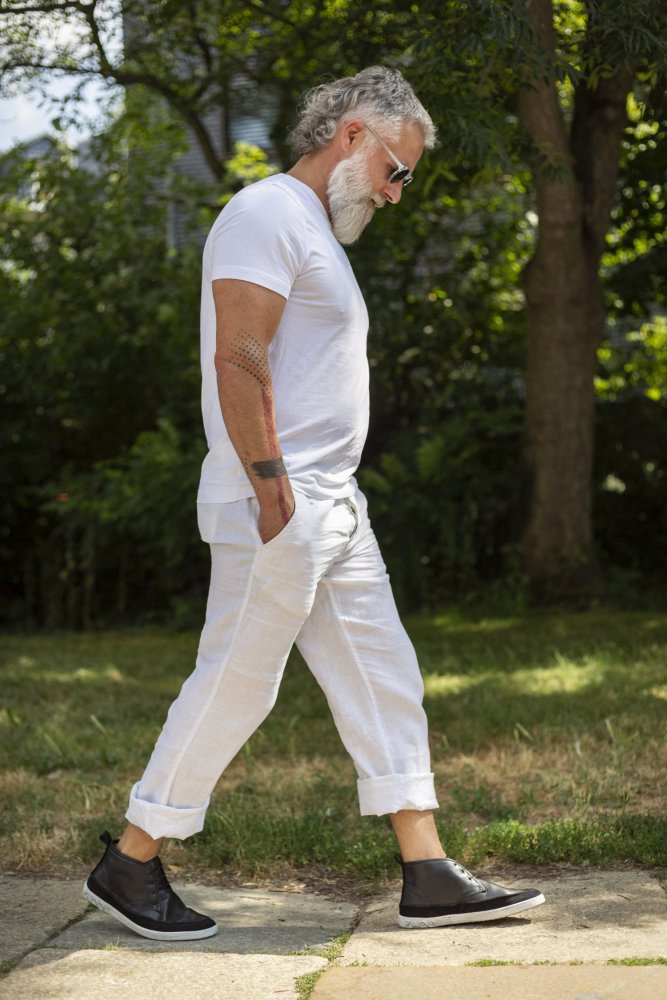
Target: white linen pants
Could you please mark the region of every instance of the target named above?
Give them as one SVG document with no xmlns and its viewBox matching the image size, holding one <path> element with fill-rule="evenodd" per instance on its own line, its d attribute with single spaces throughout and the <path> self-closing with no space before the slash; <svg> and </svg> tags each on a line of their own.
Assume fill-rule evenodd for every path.
<svg viewBox="0 0 667 1000">
<path fill-rule="evenodd" d="M 274 706 L 288 653 L 295 642 L 326 696 L 341 738 L 357 769 L 360 812 L 366 815 L 381 815 L 405 809 L 427 810 L 437 807 L 431 770 L 426 719 L 422 706 L 423 686 L 414 649 L 399 619 L 387 575 L 368 517 L 366 500 L 359 491 L 344 500 L 316 500 L 295 492 L 296 510 L 284 530 L 264 545 L 257 530 L 258 506 L 255 498 L 220 504 L 198 505 L 200 532 L 211 548 L 212 572 L 206 616 L 195 668 L 172 706 L 142 778 L 132 789 L 126 818 L 153 837 L 185 838 L 201 830 L 213 788 L 222 772 Z"/>
</svg>

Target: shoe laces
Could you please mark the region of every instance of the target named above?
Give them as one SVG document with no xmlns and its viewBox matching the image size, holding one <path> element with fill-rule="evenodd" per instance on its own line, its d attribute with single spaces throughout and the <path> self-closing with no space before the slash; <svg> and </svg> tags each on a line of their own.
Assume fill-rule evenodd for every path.
<svg viewBox="0 0 667 1000">
<path fill-rule="evenodd" d="M 161 861 L 159 857 L 157 857 L 153 860 L 152 869 L 155 881 L 155 886 L 158 891 L 163 889 L 169 891 L 172 889 L 169 883 Z"/>
<path fill-rule="evenodd" d="M 484 885 L 463 866 L 458 861 L 453 861 L 453 865 L 457 871 L 458 871 L 469 881 L 476 886 L 479 891 L 484 891 Z"/>
</svg>

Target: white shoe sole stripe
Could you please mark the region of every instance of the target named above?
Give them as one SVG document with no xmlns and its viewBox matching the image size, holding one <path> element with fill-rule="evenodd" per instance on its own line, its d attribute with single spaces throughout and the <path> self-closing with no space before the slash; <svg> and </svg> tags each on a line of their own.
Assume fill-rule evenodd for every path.
<svg viewBox="0 0 667 1000">
<path fill-rule="evenodd" d="M 476 913 L 462 913 L 431 917 L 407 917 L 399 914 L 398 921 L 400 927 L 407 928 L 431 928 L 470 923 L 486 922 L 503 918 L 535 907 L 545 903 L 545 897 L 541 894 L 538 896 L 499 908 L 491 910 L 480 911 Z"/>
<path fill-rule="evenodd" d="M 218 925 L 203 930 L 166 932 L 149 929 L 137 924 L 93 892 L 86 881 L 81 892 L 85 898 L 99 909 L 111 916 L 141 936 L 156 940 L 167 940 L 174 941 L 202 939 L 215 935 L 218 931 Z"/>
</svg>

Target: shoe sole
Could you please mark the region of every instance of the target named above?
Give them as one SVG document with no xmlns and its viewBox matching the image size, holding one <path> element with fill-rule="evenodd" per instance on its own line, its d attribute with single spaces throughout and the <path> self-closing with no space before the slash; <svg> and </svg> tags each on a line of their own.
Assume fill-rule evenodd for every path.
<svg viewBox="0 0 667 1000">
<path fill-rule="evenodd" d="M 87 882 L 83 885 L 82 893 L 84 898 L 101 910 L 117 920 L 139 935 L 154 940 L 169 940 L 173 941 L 194 940 L 210 937 L 218 933 L 218 925 L 214 923 L 213 927 L 195 931 L 172 931 L 166 932 L 145 928 L 136 923 L 95 894 L 90 888 Z"/>
<path fill-rule="evenodd" d="M 400 928 L 418 928 L 422 929 L 463 924 L 493 921 L 533 908 L 545 903 L 545 897 L 541 894 L 530 899 L 521 901 L 504 907 L 485 911 L 451 914 L 425 918 L 403 916 L 399 914 L 398 921 Z"/>
</svg>

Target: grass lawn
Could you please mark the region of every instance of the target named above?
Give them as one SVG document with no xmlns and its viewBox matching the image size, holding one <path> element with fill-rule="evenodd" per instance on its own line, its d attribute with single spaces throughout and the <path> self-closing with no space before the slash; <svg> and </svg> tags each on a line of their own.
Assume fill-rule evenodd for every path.
<svg viewBox="0 0 667 1000">
<path fill-rule="evenodd" d="M 533 612 L 512 617 L 453 614 L 414 617 L 405 622 L 418 650 L 424 676 L 443 837 L 449 854 L 486 871 L 516 863 L 598 865 L 628 863 L 667 868 L 667 614 L 598 611 L 585 613 Z M 140 775 L 170 703 L 193 665 L 198 635 L 153 629 L 93 634 L 3 636 L 1 642 L 2 705 L 0 719 L 0 866 L 5 870 L 65 872 L 99 857 L 98 833 L 106 827 L 118 836 L 130 786 Z M 361 883 L 398 873 L 387 819 L 358 817 L 354 770 L 343 750 L 322 694 L 296 653 L 288 664 L 276 709 L 218 782 L 204 831 L 184 844 L 172 840 L 162 854 L 172 870 L 284 883 L 294 878 Z"/>
</svg>

